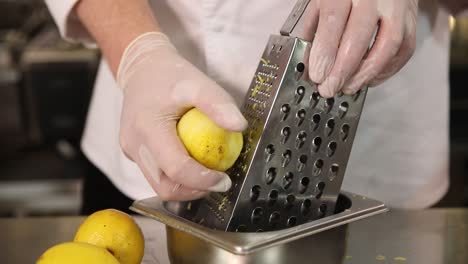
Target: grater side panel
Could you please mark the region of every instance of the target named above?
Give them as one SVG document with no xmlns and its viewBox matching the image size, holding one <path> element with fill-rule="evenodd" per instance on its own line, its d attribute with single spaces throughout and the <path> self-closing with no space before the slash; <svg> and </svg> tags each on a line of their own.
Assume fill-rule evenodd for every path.
<svg viewBox="0 0 468 264">
<path fill-rule="evenodd" d="M 252 162 L 256 154 L 259 143 L 265 128 L 266 121 L 270 113 L 274 99 L 277 95 L 278 89 L 285 73 L 288 60 L 294 45 L 294 39 L 272 35 L 263 53 L 252 81 L 241 108 L 242 112 L 249 124 L 248 129 L 243 133 L 244 141 L 244 145 L 240 156 L 234 165 L 226 173 L 231 176 L 232 182 L 232 189 L 225 193 L 211 193 L 205 198 L 197 202 L 197 211 L 195 217 L 191 220 L 196 222 L 215 229 L 226 230 L 238 201 L 239 195 L 244 185 L 244 181 L 251 170 Z"/>
<path fill-rule="evenodd" d="M 234 212 L 238 212 L 238 208 L 244 208 L 257 200 L 256 194 L 258 185 L 253 185 L 246 190 L 245 183 L 251 181 L 258 182 L 262 180 L 263 176 L 258 174 L 258 165 L 262 166 L 262 162 L 258 163 L 258 159 L 266 154 L 267 150 L 259 147 L 264 140 L 265 134 L 269 120 L 278 115 L 274 111 L 273 105 L 276 100 L 278 93 L 284 82 L 286 73 L 296 41 L 294 38 L 274 35 L 272 35 L 267 45 L 264 55 L 261 60 L 261 64 L 266 64 L 280 69 L 280 74 L 277 75 L 273 83 L 274 92 L 267 102 L 263 106 L 264 110 L 268 115 L 264 116 L 265 120 L 261 128 L 254 125 L 254 129 L 261 129 L 253 140 L 249 140 L 248 131 L 246 134 L 246 146 L 250 153 L 245 159 L 241 157 L 236 164 L 241 167 L 233 167 L 230 175 L 238 175 L 242 170 L 242 183 L 236 195 L 236 203 L 231 213 L 231 217 L 235 216 Z M 230 223 L 233 221 L 232 217 L 226 228 L 230 231 L 236 231 L 241 232 L 245 231 L 245 225 L 240 225 L 234 220 L 234 224 Z M 243 109 L 243 114 L 248 116 L 249 110 L 250 112 L 253 106 L 246 103 Z M 248 101 L 252 99 L 252 94 L 248 94 L 246 100 Z M 242 167 L 248 164 L 247 171 L 239 169 Z M 248 197 L 241 196 L 240 193 L 245 193 Z M 247 118 L 249 121 L 249 130 L 251 125 L 249 118 Z"/>
<path fill-rule="evenodd" d="M 266 122 L 264 130 L 241 190 L 228 227 L 229 232 L 239 230 L 252 232 L 269 231 L 297 225 L 333 214 L 335 205 L 341 186 L 365 97 L 366 89 L 354 96 L 342 95 L 326 100 L 318 95 L 315 85 L 308 80 L 307 59 L 311 43 L 297 38 L 287 38 L 294 41 L 291 58 L 277 95 L 272 105 L 271 113 Z"/>
</svg>

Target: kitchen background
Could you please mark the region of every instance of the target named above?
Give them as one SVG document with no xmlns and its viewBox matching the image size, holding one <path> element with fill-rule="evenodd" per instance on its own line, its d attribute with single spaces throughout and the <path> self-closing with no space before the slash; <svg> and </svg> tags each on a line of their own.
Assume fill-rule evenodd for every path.
<svg viewBox="0 0 468 264">
<path fill-rule="evenodd" d="M 99 51 L 64 42 L 60 37 L 47 9 L 41 0 L 0 0 L 0 216 L 74 215 L 79 214 L 81 199 L 80 193 L 83 175 L 87 162 L 80 150 L 79 143 L 100 55 Z M 468 126 L 468 91 L 465 87 L 468 82 L 468 20 L 459 20 L 451 19 L 452 42 L 450 79 L 451 83 L 451 119 L 450 123 L 451 147 L 451 189 L 445 198 L 436 206 L 453 207 L 468 206 Z"/>
</svg>

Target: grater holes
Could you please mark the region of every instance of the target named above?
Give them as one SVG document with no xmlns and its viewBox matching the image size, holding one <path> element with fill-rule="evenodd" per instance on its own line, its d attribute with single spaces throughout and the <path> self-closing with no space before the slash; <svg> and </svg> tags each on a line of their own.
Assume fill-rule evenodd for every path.
<svg viewBox="0 0 468 264">
<path fill-rule="evenodd" d="M 270 204 L 272 204 L 276 202 L 278 198 L 279 194 L 279 192 L 277 190 L 273 189 L 273 191 L 272 189 L 268 195 L 268 197 Z"/>
<path fill-rule="evenodd" d="M 321 96 L 320 96 L 319 92 L 315 91 L 317 92 L 313 92 L 310 98 L 311 109 L 312 108 L 313 108 L 317 105 L 320 100 Z"/>
<path fill-rule="evenodd" d="M 297 64 L 296 67 L 296 71 L 300 73 L 304 72 L 305 68 L 305 67 L 304 63 L 301 62 Z"/>
<path fill-rule="evenodd" d="M 312 206 L 312 203 L 310 199 L 305 199 L 302 204 L 301 207 L 301 214 L 304 216 L 308 215 Z"/>
<path fill-rule="evenodd" d="M 327 135 L 331 135 L 333 132 L 335 127 L 335 123 L 336 124 L 334 119 L 332 118 L 328 120 L 326 124 L 325 131 L 325 132 Z"/>
<path fill-rule="evenodd" d="M 307 133 L 304 131 L 302 131 L 297 135 L 295 145 L 296 149 L 300 149 L 304 144 L 307 138 Z"/>
<path fill-rule="evenodd" d="M 285 144 L 287 141 L 291 133 L 291 131 L 290 127 L 284 127 L 281 132 L 281 143 Z"/>
<path fill-rule="evenodd" d="M 287 227 L 292 227 L 296 225 L 297 223 L 297 217 L 293 216 L 291 216 L 287 221 Z"/>
<path fill-rule="evenodd" d="M 275 152 L 275 148 L 273 144 L 269 144 L 265 149 L 266 158 L 266 162 L 269 162 L 272 158 Z"/>
<path fill-rule="evenodd" d="M 312 173 L 313 173 L 314 176 L 318 176 L 320 174 L 324 164 L 324 161 L 321 159 L 317 159 L 314 164 Z"/>
<path fill-rule="evenodd" d="M 290 107 L 289 104 L 283 104 L 281 107 L 280 111 L 281 111 L 282 120 L 285 121 L 288 116 L 290 111 Z"/>
<path fill-rule="evenodd" d="M 241 153 L 245 155 L 245 154 L 249 153 L 247 151 L 247 144 L 248 143 L 244 144 L 241 150 Z M 244 136 L 244 140 L 245 142 L 245 138 Z"/>
<path fill-rule="evenodd" d="M 325 204 L 321 204 L 318 209 L 318 217 L 322 218 L 323 217 L 326 215 L 327 211 L 327 205 Z"/>
<path fill-rule="evenodd" d="M 264 212 L 262 208 L 260 207 L 258 207 L 254 209 L 251 216 L 251 220 L 252 224 L 256 224 L 260 221 L 264 214 Z"/>
<path fill-rule="evenodd" d="M 302 100 L 304 96 L 305 92 L 305 87 L 303 86 L 299 86 L 296 90 L 294 99 L 296 104 L 299 104 Z"/>
<path fill-rule="evenodd" d="M 246 106 L 248 111 L 251 113 L 251 117 L 254 118 L 258 115 L 262 115 L 264 112 L 265 104 L 264 106 L 264 101 L 266 101 L 269 96 L 265 91 L 259 90 L 257 90 L 261 88 L 254 88 L 256 89 L 252 89 L 252 93 L 250 98 L 249 96 L 249 101 L 250 101 Z M 262 85 L 267 85 L 263 83 L 262 83 Z"/>
<path fill-rule="evenodd" d="M 275 227 L 277 226 L 280 221 L 281 217 L 279 212 L 276 211 L 272 213 L 269 218 L 269 222 L 270 226 Z"/>
<path fill-rule="evenodd" d="M 266 182 L 268 185 L 272 183 L 273 183 L 274 179 L 276 178 L 277 172 L 276 168 L 275 168 L 271 167 L 273 168 L 269 168 L 266 173 Z"/>
<path fill-rule="evenodd" d="M 307 161 L 308 158 L 307 155 L 301 155 L 298 160 L 297 169 L 298 172 L 304 171 L 303 170 L 306 165 Z"/>
<path fill-rule="evenodd" d="M 318 209 L 318 215 L 321 219 L 322 218 L 326 215 L 327 208 L 327 205 L 325 204 L 321 204 Z"/>
<path fill-rule="evenodd" d="M 291 150 L 286 150 L 282 155 L 282 160 L 281 164 L 283 168 L 285 167 L 290 163 L 292 154 Z"/>
<path fill-rule="evenodd" d="M 332 164 L 332 166 L 330 168 L 329 176 L 329 180 L 332 181 L 337 177 L 339 169 L 339 165 L 337 164 Z"/>
<path fill-rule="evenodd" d="M 312 123 L 316 126 L 318 126 L 320 124 L 321 118 L 320 114 L 314 114 L 312 117 Z"/>
<path fill-rule="evenodd" d="M 283 180 L 283 187 L 284 189 L 288 189 L 291 186 L 294 176 L 292 172 L 288 172 L 284 175 Z"/>
<path fill-rule="evenodd" d="M 325 213 L 327 209 L 327 205 L 325 204 L 321 204 L 319 207 L 319 211 L 323 213 Z"/>
<path fill-rule="evenodd" d="M 244 155 L 249 153 L 251 151 L 251 147 L 249 142 L 248 141 L 250 140 L 245 140 L 247 141 L 244 145 L 243 151 L 242 152 Z"/>
<path fill-rule="evenodd" d="M 257 201 L 260 195 L 261 187 L 258 185 L 254 185 L 256 186 L 253 186 L 250 192 L 250 198 L 252 202 Z"/>
<path fill-rule="evenodd" d="M 290 208 L 293 207 L 294 203 L 296 199 L 296 198 L 293 194 L 289 194 L 286 198 L 286 208 Z"/>
<path fill-rule="evenodd" d="M 270 144 L 265 148 L 265 152 L 268 154 L 274 154 L 275 150 L 274 146 L 271 144 Z"/>
<path fill-rule="evenodd" d="M 335 102 L 334 98 L 329 98 L 325 100 L 324 103 L 324 107 L 326 112 L 330 112 L 333 107 L 333 106 Z"/>
<path fill-rule="evenodd" d="M 317 199 L 320 199 L 323 194 L 324 190 L 326 186 L 327 185 L 323 182 L 319 182 L 316 187 L 318 191 L 318 194 L 316 196 Z"/>
<path fill-rule="evenodd" d="M 334 141 L 333 141 L 328 144 L 327 155 L 328 157 L 332 157 L 335 153 L 337 148 L 337 143 Z"/>
<path fill-rule="evenodd" d="M 299 188 L 299 192 L 302 194 L 306 192 L 310 182 L 310 179 L 307 177 L 305 177 L 301 179 Z"/>
<path fill-rule="evenodd" d="M 316 130 L 319 126 L 321 119 L 321 118 L 320 114 L 315 114 L 312 116 L 311 129 L 312 131 Z"/>
<path fill-rule="evenodd" d="M 247 172 L 248 166 L 247 164 L 242 164 L 241 168 L 240 168 L 245 174 L 246 170 Z"/>
<path fill-rule="evenodd" d="M 290 110 L 290 106 L 288 104 L 284 104 L 283 106 L 282 104 L 281 111 L 284 113 L 288 113 Z"/>
<path fill-rule="evenodd" d="M 317 185 L 317 189 L 321 192 L 323 192 L 325 188 L 326 184 L 323 182 L 319 182 Z"/>
<path fill-rule="evenodd" d="M 340 138 L 342 141 L 346 141 L 349 135 L 350 127 L 348 124 L 344 124 L 341 128 L 340 133 Z"/>
<path fill-rule="evenodd" d="M 236 228 L 236 232 L 246 232 L 247 231 L 247 227 L 244 225 L 240 225 Z"/>
<path fill-rule="evenodd" d="M 302 109 L 298 111 L 297 116 L 299 119 L 304 119 L 306 115 L 306 111 L 303 109 Z"/>
<path fill-rule="evenodd" d="M 318 152 L 319 149 L 322 143 L 322 138 L 320 137 L 316 137 L 312 140 L 312 144 L 311 148 L 312 152 Z"/>
<path fill-rule="evenodd" d="M 342 102 L 339 107 L 339 114 L 340 118 L 343 118 L 345 116 L 349 109 L 349 104 L 346 102 Z"/>
<path fill-rule="evenodd" d="M 297 126 L 301 126 L 303 122 L 305 119 L 306 115 L 306 111 L 303 109 L 301 109 L 297 112 L 296 116 L 297 122 Z"/>
</svg>

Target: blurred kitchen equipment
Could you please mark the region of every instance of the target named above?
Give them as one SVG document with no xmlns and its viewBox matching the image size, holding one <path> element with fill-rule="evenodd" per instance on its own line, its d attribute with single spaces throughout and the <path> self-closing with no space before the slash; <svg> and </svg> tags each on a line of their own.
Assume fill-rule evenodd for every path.
<svg viewBox="0 0 468 264">
<path fill-rule="evenodd" d="M 99 59 L 99 51 L 68 43 L 62 39 L 43 0 L 0 0 L 0 146 L 0 216 L 53 215 L 78 215 L 81 204 L 81 179 L 87 168 L 87 162 L 79 148 L 79 142 L 85 119 Z"/>
<path fill-rule="evenodd" d="M 27 139 L 22 118 L 22 111 L 20 93 L 20 85 L 22 77 L 21 72 L 18 66 L 18 62 L 24 48 L 32 38 L 34 38 L 43 27 L 51 22 L 46 9 L 42 4 L 42 1 L 34 0 L 22 0 L 16 1 L 0 0 L 0 144 L 2 147 L 0 151 L 0 158 L 6 157 L 24 147 L 27 143 Z"/>
<path fill-rule="evenodd" d="M 168 252 L 171 263 L 175 264 L 244 263 L 268 264 L 285 263 L 342 263 L 345 256 L 345 249 L 347 233 L 347 224 L 371 216 L 386 212 L 386 207 L 380 202 L 350 193 L 342 192 L 337 200 L 335 213 L 330 216 L 294 227 L 276 231 L 257 233 L 225 232 L 208 228 L 191 221 L 194 212 L 189 208 L 179 206 L 182 204 L 175 202 L 163 202 L 157 197 L 150 198 L 134 203 L 131 209 L 136 212 L 154 219 L 166 225 Z"/>
<path fill-rule="evenodd" d="M 281 30 L 281 36 L 273 35 L 267 44 L 245 99 L 242 111 L 249 123 L 249 127 L 244 133 L 244 148 L 239 159 L 227 173 L 232 177 L 233 187 L 226 193 L 213 193 L 191 207 L 196 213 L 191 221 L 220 230 L 248 232 L 276 230 L 297 225 L 332 215 L 341 186 L 366 94 L 366 89 L 352 96 L 341 94 L 329 99 L 322 99 L 307 74 L 308 52 L 311 47 L 311 43 L 299 38 L 291 36 L 310 1 L 300 0 L 296 5 Z"/>
<path fill-rule="evenodd" d="M 456 19 L 452 17 L 450 21 L 451 29 L 450 76 L 450 167 L 450 188 L 444 199 L 437 205 L 444 207 L 455 207 L 468 206 L 468 181 L 466 176 L 468 173 L 468 135 L 466 132 L 468 129 L 468 91 L 465 86 L 468 80 L 468 17 L 461 17 Z"/>
<path fill-rule="evenodd" d="M 2 37 L 0 35 L 0 144 L 2 147 L 0 150 L 0 157 L 5 156 L 5 153 L 9 153 L 18 146 L 24 144 L 24 133 L 23 133 L 19 103 L 18 85 L 20 78 L 19 72 L 13 62 L 12 55 L 7 45 L 6 45 L 1 41 Z"/>
<path fill-rule="evenodd" d="M 67 42 L 61 38 L 55 27 L 47 27 L 26 46 L 21 56 L 20 65 L 23 78 L 22 89 L 22 97 L 24 105 L 23 113 L 30 142 L 53 144 L 61 140 L 67 140 L 78 145 L 80 140 L 92 91 L 96 71 L 99 60 L 99 54 L 97 50 L 87 49 L 79 45 Z"/>
<path fill-rule="evenodd" d="M 0 30 L 16 28 L 23 27 L 25 20 L 29 19 L 33 14 L 35 15 L 41 12 L 40 10 L 42 6 L 42 0 L 0 0 Z"/>
<path fill-rule="evenodd" d="M 41 0 L 24 0 L 16 1 L 0 0 L 0 14 L 4 14 L 0 19 L 0 104 L 1 116 L 0 125 L 2 145 L 0 156 L 5 157 L 22 149 L 41 146 L 63 140 L 67 140 L 76 144 L 80 137 L 94 81 L 94 77 L 99 59 L 99 54 L 97 50 L 86 49 L 80 45 L 73 45 L 62 39 L 46 6 Z"/>
</svg>

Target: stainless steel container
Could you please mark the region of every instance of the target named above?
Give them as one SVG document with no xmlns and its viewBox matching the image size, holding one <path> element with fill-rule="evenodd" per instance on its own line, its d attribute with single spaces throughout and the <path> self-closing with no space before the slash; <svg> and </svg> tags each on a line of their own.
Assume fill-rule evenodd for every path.
<svg viewBox="0 0 468 264">
<path fill-rule="evenodd" d="M 210 229 L 188 220 L 191 216 L 186 213 L 193 214 L 193 210 L 186 210 L 192 208 L 181 208 L 179 203 L 163 202 L 157 197 L 150 198 L 135 202 L 131 208 L 135 212 L 147 216 L 165 224 L 167 229 L 167 236 L 168 254 L 172 264 L 206 264 L 215 263 L 236 264 L 253 263 L 260 264 L 267 263 L 271 264 L 280 263 L 318 263 L 322 264 L 333 263 L 341 263 L 345 256 L 346 234 L 348 223 L 389 211 L 384 204 L 376 200 L 346 192 L 342 192 L 338 200 L 335 214 L 324 218 L 293 227 L 277 231 L 253 233 L 245 233 L 227 232 Z"/>
</svg>

